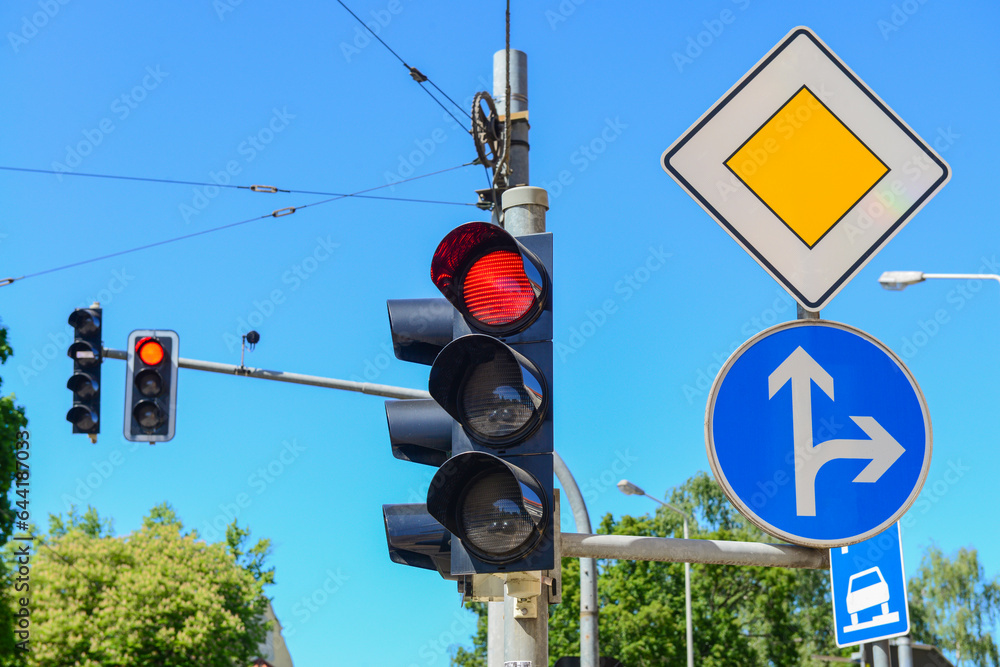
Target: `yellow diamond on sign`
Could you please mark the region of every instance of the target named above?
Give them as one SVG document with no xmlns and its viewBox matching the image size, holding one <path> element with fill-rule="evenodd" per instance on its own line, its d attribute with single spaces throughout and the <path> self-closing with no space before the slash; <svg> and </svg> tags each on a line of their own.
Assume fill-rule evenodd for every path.
<svg viewBox="0 0 1000 667">
<path fill-rule="evenodd" d="M 789 229 L 811 248 L 872 189 L 890 169 L 838 119 L 806 86 L 802 87 L 724 163 Z"/>
</svg>

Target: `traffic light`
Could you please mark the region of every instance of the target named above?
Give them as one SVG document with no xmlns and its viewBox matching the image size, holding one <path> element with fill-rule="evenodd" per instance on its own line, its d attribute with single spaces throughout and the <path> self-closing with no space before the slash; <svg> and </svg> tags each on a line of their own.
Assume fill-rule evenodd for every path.
<svg viewBox="0 0 1000 667">
<path fill-rule="evenodd" d="M 74 340 L 67 351 L 67 355 L 73 359 L 73 373 L 66 386 L 73 392 L 73 403 L 65 418 L 73 425 L 73 433 L 85 433 L 94 436 L 100 433 L 100 405 L 102 346 L 102 308 L 84 308 L 74 310 L 69 317 L 68 322 L 74 329 Z"/>
<path fill-rule="evenodd" d="M 452 308 L 442 307 L 440 299 L 389 301 L 389 309 L 395 353 L 400 360 L 431 364 L 428 387 L 432 400 L 386 402 L 390 437 L 395 457 L 438 466 L 427 495 L 427 513 L 451 534 L 451 575 L 550 570 L 554 565 L 552 373 L 552 234 L 534 234 L 516 238 L 498 226 L 476 221 L 456 228 L 441 241 L 432 259 L 431 278 Z M 424 317 L 413 315 L 422 309 L 430 314 Z"/>
<path fill-rule="evenodd" d="M 425 504 L 399 504 L 397 505 L 384 505 L 383 509 L 386 537 L 389 548 L 390 558 L 393 562 L 437 571 L 444 579 L 457 580 L 450 574 L 451 556 L 451 534 L 429 515 Z"/>
<path fill-rule="evenodd" d="M 129 335 L 127 349 L 127 373 L 125 406 L 124 435 L 127 440 L 139 442 L 164 442 L 173 439 L 175 426 L 178 356 L 178 336 L 174 331 L 151 330 L 136 330 Z"/>
</svg>

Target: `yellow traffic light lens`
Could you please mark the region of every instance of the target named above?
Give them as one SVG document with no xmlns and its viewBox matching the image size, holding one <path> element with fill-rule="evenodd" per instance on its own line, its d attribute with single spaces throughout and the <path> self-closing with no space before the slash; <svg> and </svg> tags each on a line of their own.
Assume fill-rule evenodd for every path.
<svg viewBox="0 0 1000 667">
<path fill-rule="evenodd" d="M 136 346 L 137 353 L 141 361 L 145 364 L 151 366 L 159 365 L 164 360 L 164 350 L 161 344 L 153 338 L 146 338 L 138 342 Z"/>
<path fill-rule="evenodd" d="M 513 358 L 498 355 L 492 362 L 481 364 L 471 370 L 463 391 L 459 397 L 459 406 L 464 419 L 464 424 L 478 435 L 492 439 L 503 439 L 519 432 L 535 419 L 541 403 L 541 393 L 530 390 L 526 385 L 526 379 L 521 367 Z"/>
</svg>

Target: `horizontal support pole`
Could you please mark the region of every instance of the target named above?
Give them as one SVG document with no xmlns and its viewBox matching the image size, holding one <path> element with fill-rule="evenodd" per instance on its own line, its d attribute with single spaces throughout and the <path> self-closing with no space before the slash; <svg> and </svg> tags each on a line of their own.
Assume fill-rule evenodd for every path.
<svg viewBox="0 0 1000 667">
<path fill-rule="evenodd" d="M 562 557 L 679 562 L 749 566 L 761 566 L 812 569 L 829 569 L 829 550 L 808 548 L 794 545 L 744 542 L 614 535 L 599 535 L 563 532 L 561 537 Z"/>
<path fill-rule="evenodd" d="M 358 382 L 294 373 L 253 368 L 191 359 L 179 358 L 178 367 L 210 372 L 284 382 L 329 388 L 399 399 L 420 399 L 431 398 L 427 391 L 363 382 Z M 103 358 L 127 360 L 127 351 L 103 348 Z"/>
</svg>

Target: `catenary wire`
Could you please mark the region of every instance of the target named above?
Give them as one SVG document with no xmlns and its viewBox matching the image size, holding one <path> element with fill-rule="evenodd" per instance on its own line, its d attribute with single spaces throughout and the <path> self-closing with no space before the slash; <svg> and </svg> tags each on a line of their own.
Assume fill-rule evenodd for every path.
<svg viewBox="0 0 1000 667">
<path fill-rule="evenodd" d="M 222 184 L 205 182 L 197 182 L 168 179 L 75 172 L 15 167 L 0 166 L 0 170 L 20 172 L 50 174 L 120 180 L 213 187 L 250 190 L 258 192 L 274 192 L 296 194 L 309 194 L 325 196 L 344 197 L 348 196 L 366 199 L 464 206 L 476 206 L 472 203 L 392 197 L 351 193 L 339 193 L 275 188 L 271 186 Z"/>
<path fill-rule="evenodd" d="M 15 278 L 11 277 L 0 280 L 0 287 L 10 285 L 14 282 L 71 268 L 180 241 L 239 226 L 270 217 L 281 217 L 294 213 L 299 210 L 358 195 L 394 185 L 425 178 L 476 164 L 471 162 L 445 169 L 362 190 L 354 193 L 332 196 L 326 199 L 298 206 L 279 209 L 270 213 L 223 225 L 119 251 L 31 273 Z"/>
<path fill-rule="evenodd" d="M 433 100 L 461 126 L 463 125 L 442 102 L 435 97 L 431 91 L 422 85 L 425 82 L 429 83 L 443 96 L 457 108 L 467 115 L 471 122 L 471 115 L 451 98 L 432 81 L 425 75 L 416 68 L 411 66 L 383 40 L 341 0 L 337 0 L 339 4 L 355 18 L 365 29 L 406 67 L 410 75 Z M 472 133 L 471 128 L 466 131 Z"/>
</svg>

